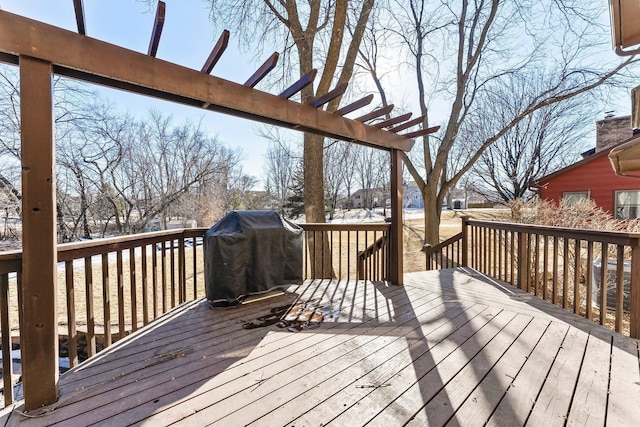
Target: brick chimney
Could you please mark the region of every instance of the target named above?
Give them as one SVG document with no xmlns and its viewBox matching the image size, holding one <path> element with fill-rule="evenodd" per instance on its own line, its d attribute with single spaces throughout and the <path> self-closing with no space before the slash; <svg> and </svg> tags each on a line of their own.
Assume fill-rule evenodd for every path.
<svg viewBox="0 0 640 427">
<path fill-rule="evenodd" d="M 633 132 L 631 126 L 631 116 L 626 116 L 616 117 L 609 113 L 608 112 L 604 119 L 596 122 L 596 153 L 619 144 L 633 136 Z"/>
</svg>

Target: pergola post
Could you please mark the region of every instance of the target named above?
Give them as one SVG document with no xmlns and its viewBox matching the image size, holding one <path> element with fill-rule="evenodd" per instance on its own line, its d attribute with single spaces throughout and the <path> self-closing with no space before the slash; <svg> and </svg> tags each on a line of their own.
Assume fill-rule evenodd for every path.
<svg viewBox="0 0 640 427">
<path fill-rule="evenodd" d="M 23 366 L 22 376 L 25 400 L 25 410 L 31 410 L 54 403 L 58 396 L 58 345 L 57 322 L 57 264 L 55 216 L 56 212 L 55 159 L 53 106 L 52 63 L 24 56 L 19 56 L 21 101 L 20 107 L 21 121 L 22 208 L 23 231 L 22 286 L 22 308 L 23 318 L 21 334 L 21 354 Z"/>
<path fill-rule="evenodd" d="M 391 228 L 390 232 L 391 236 L 390 243 L 390 281 L 397 285 L 403 285 L 403 235 L 402 212 L 402 151 L 393 148 L 391 151 Z"/>
</svg>

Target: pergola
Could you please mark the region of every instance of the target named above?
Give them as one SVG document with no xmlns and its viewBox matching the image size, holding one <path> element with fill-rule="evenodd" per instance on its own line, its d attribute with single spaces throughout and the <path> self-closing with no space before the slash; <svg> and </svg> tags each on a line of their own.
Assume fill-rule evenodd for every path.
<svg viewBox="0 0 640 427">
<path fill-rule="evenodd" d="M 320 107 L 344 93 L 347 85 L 342 85 L 306 105 L 288 99 L 312 82 L 316 72 L 309 73 L 277 96 L 253 88 L 273 67 L 278 58 L 276 53 L 242 85 L 209 75 L 226 46 L 229 34 L 224 32 L 201 70 L 197 71 L 155 58 L 164 19 L 164 4 L 160 1 L 148 53 L 139 53 L 97 40 L 86 36 L 82 0 L 74 0 L 78 29 L 76 33 L 0 10 L 0 61 L 20 66 L 23 240 L 21 306 L 24 315 L 21 330 L 21 343 L 24 368 L 23 377 L 27 411 L 57 401 L 58 365 L 58 348 L 56 310 L 57 267 L 55 149 L 52 76 L 55 74 L 235 116 L 389 151 L 391 155 L 391 260 L 390 280 L 397 285 L 403 284 L 401 153 L 412 149 L 413 138 L 436 131 L 437 127 L 404 134 L 398 133 L 424 121 L 422 117 L 410 121 L 407 114 L 368 125 L 367 122 L 389 113 L 393 107 L 382 108 L 355 119 L 344 118 L 346 114 L 370 103 L 370 96 L 343 107 L 334 113 L 324 111 Z"/>
</svg>

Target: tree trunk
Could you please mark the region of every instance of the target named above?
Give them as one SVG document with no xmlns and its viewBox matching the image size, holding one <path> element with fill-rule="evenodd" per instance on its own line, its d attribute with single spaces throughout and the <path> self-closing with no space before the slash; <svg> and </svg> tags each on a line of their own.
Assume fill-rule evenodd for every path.
<svg viewBox="0 0 640 427">
<path fill-rule="evenodd" d="M 305 215 L 307 223 L 326 223 L 324 200 L 323 144 L 324 138 L 318 135 L 304 133 L 304 185 Z M 309 254 L 315 254 L 315 259 L 311 260 L 313 264 L 311 270 L 314 278 L 335 278 L 332 265 L 329 237 L 327 233 L 309 233 L 308 238 Z"/>
<path fill-rule="evenodd" d="M 437 245 L 440 242 L 439 229 L 441 214 L 441 204 L 439 199 L 437 196 L 437 189 L 428 184 L 422 189 L 422 193 L 424 201 L 424 208 L 425 244 Z"/>
</svg>

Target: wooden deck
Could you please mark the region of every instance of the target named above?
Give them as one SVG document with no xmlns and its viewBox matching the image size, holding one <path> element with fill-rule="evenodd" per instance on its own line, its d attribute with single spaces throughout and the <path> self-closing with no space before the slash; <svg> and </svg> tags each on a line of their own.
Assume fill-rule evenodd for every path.
<svg viewBox="0 0 640 427">
<path fill-rule="evenodd" d="M 2 420 L 8 425 L 173 425 L 275 426 L 442 425 L 586 425 L 637 426 L 640 420 L 640 378 L 638 343 L 512 288 L 495 283 L 474 271 L 458 269 L 407 274 L 404 288 L 368 282 L 309 281 L 289 293 L 236 307 L 211 309 L 205 301 L 188 302 L 60 377 L 60 400 L 46 415 L 30 418 L 21 414 L 19 406 L 5 410 Z M 276 308 L 306 301 L 327 313 L 322 324 L 295 332 L 274 325 L 245 329 L 243 325 L 252 321 L 257 325 Z"/>
</svg>

